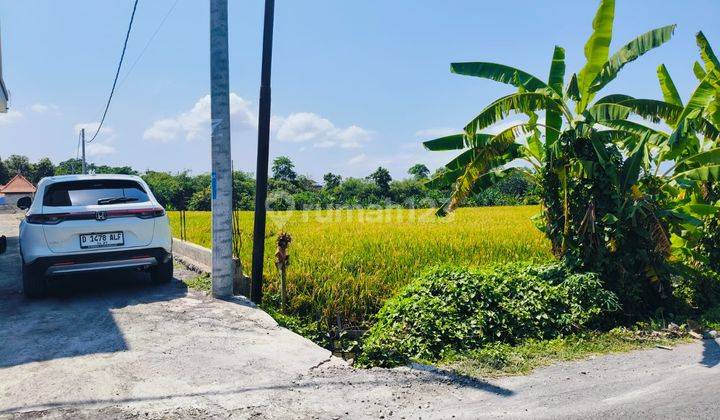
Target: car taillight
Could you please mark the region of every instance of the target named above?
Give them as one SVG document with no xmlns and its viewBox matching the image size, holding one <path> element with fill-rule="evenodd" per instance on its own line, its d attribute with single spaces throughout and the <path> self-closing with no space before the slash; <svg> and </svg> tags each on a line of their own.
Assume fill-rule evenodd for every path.
<svg viewBox="0 0 720 420">
<path fill-rule="evenodd" d="M 154 209 L 148 209 L 140 211 L 136 216 L 142 219 L 149 219 L 154 218 L 161 217 L 165 215 L 165 210 L 161 208 L 158 208 Z"/>
<path fill-rule="evenodd" d="M 27 214 L 26 219 L 27 223 L 34 224 L 54 225 L 58 224 L 63 221 L 68 214 L 66 213 L 60 213 L 56 214 Z"/>
</svg>

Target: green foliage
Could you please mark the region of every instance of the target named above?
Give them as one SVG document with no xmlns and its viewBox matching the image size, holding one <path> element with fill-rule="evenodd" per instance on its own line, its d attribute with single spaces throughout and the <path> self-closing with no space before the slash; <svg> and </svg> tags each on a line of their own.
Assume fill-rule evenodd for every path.
<svg viewBox="0 0 720 420">
<path fill-rule="evenodd" d="M 55 173 L 55 168 L 52 162 L 47 158 L 43 158 L 37 163 L 33 167 L 32 176 L 30 180 L 32 183 L 37 184 L 42 178 L 47 177 L 53 176 Z"/>
<path fill-rule="evenodd" d="M 482 189 L 477 193 L 473 194 L 468 200 L 467 205 L 490 206 L 506 206 L 526 204 L 538 204 L 540 200 L 538 187 L 527 174 L 521 171 L 513 171 L 489 187 Z"/>
<path fill-rule="evenodd" d="M 290 158 L 286 156 L 279 156 L 273 160 L 272 167 L 271 166 L 272 173 L 272 177 L 277 180 L 281 180 L 289 182 L 293 182 L 298 177 L 294 169 L 294 165 Z"/>
<path fill-rule="evenodd" d="M 212 281 L 209 275 L 205 274 L 202 274 L 197 276 L 190 279 L 184 280 L 182 281 L 189 287 L 198 290 L 208 292 L 212 289 Z"/>
<path fill-rule="evenodd" d="M 26 156 L 16 155 L 9 155 L 4 162 L 11 178 L 18 174 L 25 176 L 27 178 L 32 176 L 32 166 L 29 160 Z"/>
<path fill-rule="evenodd" d="M 82 163 L 81 159 L 76 159 L 72 158 L 74 159 L 69 159 L 61 162 L 56 166 L 55 173 L 57 175 L 61 175 L 80 174 L 82 170 Z"/>
<path fill-rule="evenodd" d="M 634 316 L 668 304 L 671 271 L 669 265 L 670 257 L 679 255 L 699 261 L 710 261 L 710 220 L 720 209 L 718 200 L 709 198 L 703 191 L 720 180 L 720 99 L 720 78 L 716 57 L 702 33 L 696 35 L 705 69 L 699 63 L 702 80 L 684 107 L 666 67 L 662 66 L 657 71 L 665 101 L 638 99 L 622 94 L 609 95 L 594 101 L 596 94 L 615 78 L 624 66 L 671 39 L 676 26 L 670 25 L 649 31 L 632 40 L 610 56 L 615 6 L 615 0 L 600 0 L 591 35 L 584 47 L 586 63 L 578 73 L 572 75 L 564 92 L 565 56 L 563 48 L 555 47 L 547 85 L 536 77 L 515 68 L 486 62 L 452 64 L 452 72 L 490 79 L 517 87 L 517 91 L 493 101 L 465 126 L 464 134 L 428 141 L 424 143 L 429 150 L 465 150 L 445 166 L 447 170 L 427 184 L 432 187 L 452 186 L 452 197 L 437 213 L 442 215 L 458 207 L 463 200 L 473 203 L 507 203 L 495 187 L 511 169 L 508 164 L 517 159 L 525 160 L 538 187 L 543 211 L 537 223 L 551 242 L 553 253 L 567 264 L 579 270 L 600 273 L 609 289 L 617 293 L 627 314 Z M 526 114 L 529 120 L 494 135 L 480 132 L 512 114 Z M 674 130 L 670 135 L 632 120 L 635 115 L 657 123 L 662 121 Z M 539 124 L 539 112 L 545 112 L 545 125 Z M 659 168 L 668 166 L 672 169 L 659 175 Z"/>
<path fill-rule="evenodd" d="M 586 63 L 578 74 L 577 80 L 581 99 L 577 104 L 577 112 L 582 113 L 590 100 L 589 95 L 591 85 L 605 64 L 608 60 L 609 48 L 612 38 L 615 4 L 615 0 L 600 0 L 600 4 L 592 23 L 593 31 L 584 48 Z"/>
<path fill-rule="evenodd" d="M 368 178 L 343 178 L 339 175 L 331 173 L 324 174 L 322 186 L 309 176 L 296 174 L 291 160 L 287 157 L 281 157 L 276 160 L 276 176 L 269 179 L 269 197 L 274 210 L 302 210 L 356 207 L 370 207 L 387 208 L 394 207 L 417 208 L 429 208 L 447 200 L 451 190 L 446 186 L 432 187 L 425 184 L 429 171 L 425 165 L 417 164 L 408 170 L 414 177 L 393 181 L 387 169 L 381 168 Z M 128 166 L 115 167 L 88 162 L 87 166 L 89 173 L 141 175 L 150 186 L 159 202 L 169 210 L 209 211 L 211 206 L 210 174 L 192 175 L 186 171 L 175 173 L 148 170 L 142 174 Z M 82 163 L 80 159 L 69 159 L 55 165 L 48 159 L 43 159 L 34 164 L 26 157 L 15 155 L 10 161 L 14 171 L 22 170 L 31 182 L 37 183 L 44 176 L 76 174 L 81 173 Z M 236 210 L 250 210 L 254 208 L 255 180 L 251 174 L 240 171 L 233 171 L 233 201 Z M 510 205 L 537 202 L 533 197 L 516 197 L 492 201 L 484 200 L 481 205 Z M 0 160 L 0 185 L 8 181 L 11 175 L 5 165 L 5 161 Z"/>
<path fill-rule="evenodd" d="M 294 209 L 294 200 L 292 194 L 289 193 L 283 190 L 270 191 L 267 197 L 267 205 L 268 209 L 275 211 L 286 211 Z"/>
<path fill-rule="evenodd" d="M 408 169 L 408 174 L 412 175 L 417 180 L 427 179 L 430 173 L 429 169 L 426 165 L 422 164 L 416 164 Z"/>
<path fill-rule="evenodd" d="M 382 197 L 386 197 L 389 196 L 390 188 L 390 183 L 392 180 L 391 176 L 388 170 L 382 167 L 378 167 L 375 172 L 374 172 L 367 177 L 372 180 L 376 185 Z"/>
<path fill-rule="evenodd" d="M 198 189 L 196 183 L 196 179 L 192 177 L 186 172 L 181 172 L 175 175 L 164 172 L 147 171 L 142 177 L 149 186 L 157 199 L 165 208 L 173 210 L 183 210 L 187 209 L 193 195 Z"/>
<path fill-rule="evenodd" d="M 323 177 L 324 184 L 324 188 L 327 190 L 332 190 L 336 188 L 340 185 L 342 181 L 342 177 L 339 175 L 331 173 L 326 173 Z"/>
<path fill-rule="evenodd" d="M 720 330 L 720 304 L 710 309 L 705 312 L 700 319 L 700 322 L 708 327 L 708 328 L 716 330 Z"/>
<path fill-rule="evenodd" d="M 602 324 L 605 314 L 620 309 L 616 295 L 604 289 L 598 275 L 591 273 L 575 273 L 560 264 L 537 266 L 522 264 L 510 264 L 479 270 L 471 270 L 448 267 L 433 269 L 419 277 L 385 304 L 378 314 L 376 323 L 367 334 L 359 362 L 363 365 L 391 366 L 413 359 L 435 361 L 450 353 L 477 349 L 489 343 L 500 342 L 512 344 L 530 338 L 547 339 L 575 332 Z"/>
<path fill-rule="evenodd" d="M 234 208 L 238 210 L 249 210 L 254 209 L 255 187 L 255 180 L 249 173 L 240 171 L 233 171 L 233 194 Z M 209 185 L 209 179 L 203 185 Z M 202 210 L 210 210 L 208 208 Z"/>
<path fill-rule="evenodd" d="M 87 169 L 89 173 L 112 174 L 117 174 L 138 175 L 138 172 L 129 166 L 115 167 L 104 165 L 97 165 L 91 162 L 87 162 Z M 55 175 L 61 175 L 80 174 L 82 171 L 82 160 L 73 158 L 59 163 L 55 168 Z"/>
<path fill-rule="evenodd" d="M 187 210 L 196 211 L 207 211 L 211 209 L 211 187 L 206 187 L 202 189 L 194 192 L 188 204 Z"/>
<path fill-rule="evenodd" d="M 699 269 L 680 264 L 674 264 L 671 268 L 671 273 L 670 277 L 672 285 L 672 292 L 675 299 L 674 305 L 667 309 L 672 309 L 675 313 L 691 316 L 699 313 L 703 313 L 719 305 L 720 305 L 720 274 L 705 268 Z"/>
<path fill-rule="evenodd" d="M 396 203 L 405 207 L 413 207 L 420 208 L 434 206 L 432 202 L 428 203 L 428 195 L 427 189 L 423 181 L 419 179 L 413 178 L 414 179 L 409 179 L 391 182 L 389 188 L 389 195 L 393 203 Z"/>
<path fill-rule="evenodd" d="M 3 185 L 8 182 L 10 178 L 10 174 L 4 162 L 0 158 L 0 185 Z"/>
<path fill-rule="evenodd" d="M 378 186 L 374 183 L 364 179 L 352 178 L 348 178 L 336 189 L 335 194 L 338 203 L 351 206 L 355 205 L 366 206 L 373 204 L 379 203 L 381 199 L 381 192 Z"/>
</svg>

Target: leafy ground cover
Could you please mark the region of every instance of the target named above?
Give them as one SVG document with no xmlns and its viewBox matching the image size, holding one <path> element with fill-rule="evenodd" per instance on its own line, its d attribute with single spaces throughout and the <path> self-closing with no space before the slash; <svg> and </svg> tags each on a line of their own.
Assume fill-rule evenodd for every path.
<svg viewBox="0 0 720 420">
<path fill-rule="evenodd" d="M 436 267 L 419 276 L 385 303 L 377 315 L 374 324 L 363 338 L 357 365 L 366 367 L 379 366 L 390 367 L 415 362 L 437 365 L 468 376 L 485 377 L 528 373 L 535 368 L 559 361 L 574 360 L 589 356 L 684 343 L 702 337 L 714 337 L 720 317 L 717 294 L 713 300 L 715 306 L 696 308 L 688 307 L 686 294 L 669 297 L 665 311 L 658 311 L 654 317 L 631 321 L 622 316 L 621 305 L 617 296 L 606 288 L 597 273 L 577 272 L 560 262 L 546 264 L 514 263 L 471 269 L 452 267 Z"/>
<path fill-rule="evenodd" d="M 266 303 L 271 305 L 278 300 L 279 281 L 274 262 L 275 237 L 281 230 L 289 232 L 294 238 L 290 248 L 291 262 L 288 271 L 289 314 L 313 320 L 335 324 L 339 316 L 344 327 L 365 327 L 384 302 L 413 278 L 433 265 L 444 264 L 472 267 L 515 261 L 545 262 L 551 258 L 548 243 L 529 219 L 540 210 L 534 206 L 463 208 L 444 220 L 436 218 L 432 209 L 341 210 L 269 212 L 265 262 L 266 284 Z M 206 247 L 211 246 L 210 212 L 186 212 L 186 232 L 188 240 Z M 242 260 L 245 267 L 249 267 L 251 252 L 252 212 L 239 212 L 242 235 Z M 174 235 L 180 237 L 179 213 L 169 212 Z"/>
<path fill-rule="evenodd" d="M 473 270 L 450 267 L 434 268 L 419 277 L 388 301 L 376 317 L 376 322 L 366 335 L 359 363 L 368 366 L 393 366 L 406 363 L 411 360 L 425 360 L 436 362 L 453 353 L 476 351 L 494 343 L 516 344 L 529 339 L 546 340 L 607 326 L 607 315 L 619 311 L 620 305 L 616 295 L 605 289 L 597 274 L 573 272 L 559 263 L 540 265 L 513 263 Z"/>
</svg>

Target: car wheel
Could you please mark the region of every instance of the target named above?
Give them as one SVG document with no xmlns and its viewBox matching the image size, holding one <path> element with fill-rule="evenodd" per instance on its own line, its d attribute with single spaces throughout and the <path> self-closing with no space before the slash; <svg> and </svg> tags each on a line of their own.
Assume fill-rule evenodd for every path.
<svg viewBox="0 0 720 420">
<path fill-rule="evenodd" d="M 40 272 L 38 270 L 28 266 L 23 265 L 22 269 L 23 289 L 24 295 L 29 298 L 39 298 L 45 296 L 47 289 L 47 278 Z"/>
<path fill-rule="evenodd" d="M 171 281 L 173 277 L 173 260 L 169 259 L 166 263 L 162 263 L 150 269 L 151 280 L 155 283 L 166 283 Z"/>
</svg>

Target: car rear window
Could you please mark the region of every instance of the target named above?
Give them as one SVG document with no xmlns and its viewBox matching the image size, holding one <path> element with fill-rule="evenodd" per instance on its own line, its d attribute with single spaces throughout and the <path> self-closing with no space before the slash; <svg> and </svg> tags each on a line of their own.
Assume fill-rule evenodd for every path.
<svg viewBox="0 0 720 420">
<path fill-rule="evenodd" d="M 43 205 L 56 207 L 65 206 L 81 206 L 103 204 L 113 204 L 131 202 L 148 202 L 149 198 L 146 192 L 140 184 L 131 180 L 84 180 L 82 181 L 73 181 L 56 183 L 47 187 L 43 201 Z"/>
</svg>

